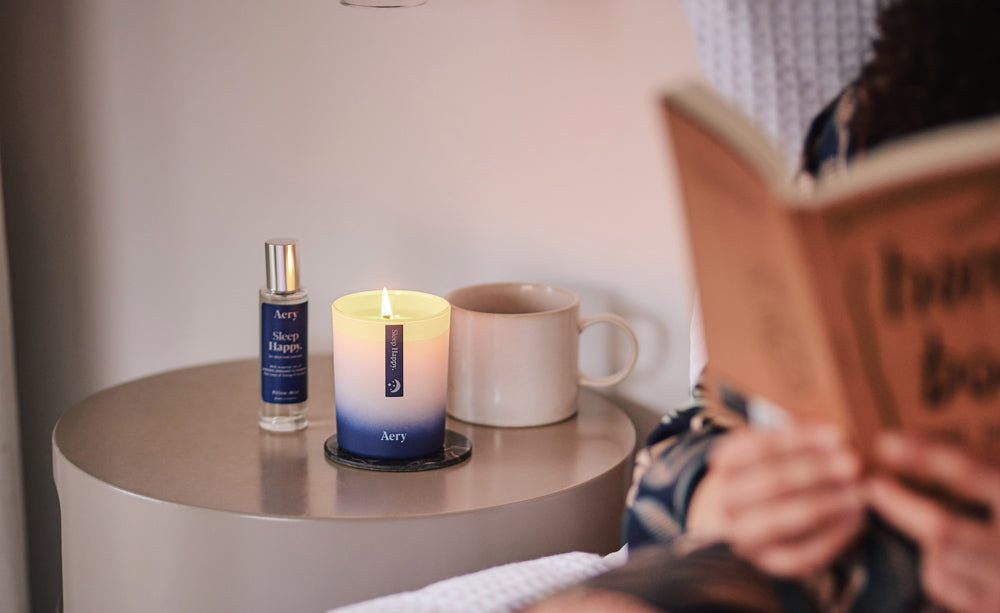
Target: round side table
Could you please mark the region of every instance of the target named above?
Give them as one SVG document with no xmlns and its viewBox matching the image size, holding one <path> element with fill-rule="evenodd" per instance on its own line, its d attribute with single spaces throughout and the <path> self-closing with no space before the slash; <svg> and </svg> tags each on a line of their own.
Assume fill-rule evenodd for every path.
<svg viewBox="0 0 1000 613">
<path fill-rule="evenodd" d="M 536 428 L 506 429 L 476 426 L 449 419 L 447 427 L 471 439 L 472 457 L 454 466 L 418 473 L 377 472 L 335 464 L 324 456 L 324 443 L 335 431 L 331 356 L 310 356 L 310 426 L 293 434 L 271 434 L 257 429 L 258 367 L 255 359 L 205 365 L 154 375 L 102 391 L 65 412 L 53 433 L 54 474 L 61 508 L 64 611 L 68 612 L 286 611 L 315 612 L 504 563 L 574 550 L 608 553 L 620 547 L 620 525 L 636 433 L 626 414 L 601 396 L 581 389 L 578 415 L 562 423 Z"/>
</svg>

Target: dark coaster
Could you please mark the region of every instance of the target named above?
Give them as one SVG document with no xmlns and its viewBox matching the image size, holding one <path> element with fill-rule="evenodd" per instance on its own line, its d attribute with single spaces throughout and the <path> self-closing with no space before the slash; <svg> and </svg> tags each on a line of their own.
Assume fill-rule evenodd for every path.
<svg viewBox="0 0 1000 613">
<path fill-rule="evenodd" d="M 467 459 L 471 454 L 471 442 L 467 437 L 451 430 L 446 430 L 444 444 L 442 448 L 427 455 L 415 458 L 399 459 L 386 459 L 361 456 L 340 448 L 335 434 L 328 438 L 324 445 L 325 454 L 328 460 L 341 464 L 358 468 L 377 471 L 400 472 L 414 472 L 438 469 L 457 464 Z"/>
</svg>

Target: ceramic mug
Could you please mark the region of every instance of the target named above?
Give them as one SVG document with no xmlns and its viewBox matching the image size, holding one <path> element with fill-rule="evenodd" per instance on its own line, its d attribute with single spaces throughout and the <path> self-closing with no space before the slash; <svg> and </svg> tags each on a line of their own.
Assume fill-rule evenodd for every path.
<svg viewBox="0 0 1000 613">
<path fill-rule="evenodd" d="M 493 283 L 459 288 L 446 296 L 452 306 L 447 395 L 447 411 L 451 416 L 474 424 L 510 427 L 538 426 L 564 420 L 576 413 L 578 386 L 605 387 L 621 382 L 632 371 L 638 357 L 638 343 L 635 334 L 620 316 L 608 313 L 583 318 L 579 317 L 579 299 L 573 292 L 550 285 L 527 283 Z M 597 323 L 613 324 L 625 332 L 632 345 L 632 355 L 627 365 L 614 374 L 602 377 L 591 377 L 579 372 L 578 361 L 580 332 Z"/>
</svg>

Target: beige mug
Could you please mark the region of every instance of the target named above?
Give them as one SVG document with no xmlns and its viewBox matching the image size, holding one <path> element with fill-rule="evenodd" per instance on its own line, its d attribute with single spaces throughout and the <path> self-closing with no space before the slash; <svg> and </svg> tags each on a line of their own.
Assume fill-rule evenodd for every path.
<svg viewBox="0 0 1000 613">
<path fill-rule="evenodd" d="M 447 396 L 447 412 L 454 417 L 474 424 L 509 427 L 535 426 L 553 423 L 569 418 L 577 411 L 577 386 L 604 387 L 619 383 L 632 371 L 638 357 L 638 341 L 633 331 L 620 316 L 608 313 L 583 318 L 579 317 L 579 299 L 573 292 L 550 285 L 529 283 L 491 283 L 460 288 L 445 296 L 452 305 Z M 604 377 L 591 377 L 580 372 L 578 365 L 580 332 L 597 323 L 613 324 L 625 332 L 632 345 L 632 354 L 628 364 L 615 373 Z"/>
</svg>

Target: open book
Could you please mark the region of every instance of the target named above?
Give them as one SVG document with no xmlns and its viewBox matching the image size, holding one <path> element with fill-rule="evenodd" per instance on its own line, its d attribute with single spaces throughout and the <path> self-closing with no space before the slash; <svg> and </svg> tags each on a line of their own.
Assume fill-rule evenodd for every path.
<svg viewBox="0 0 1000 613">
<path fill-rule="evenodd" d="M 865 445 L 878 429 L 899 428 L 956 440 L 982 457 L 1000 463 L 1000 120 L 987 120 L 920 134 L 857 157 L 847 168 L 816 184 L 808 193 L 795 185 L 780 154 L 757 129 L 703 85 L 692 84 L 664 96 L 662 108 L 677 167 L 702 306 L 710 373 L 744 393 L 756 393 L 803 419 L 818 418 L 838 422 Z"/>
</svg>

